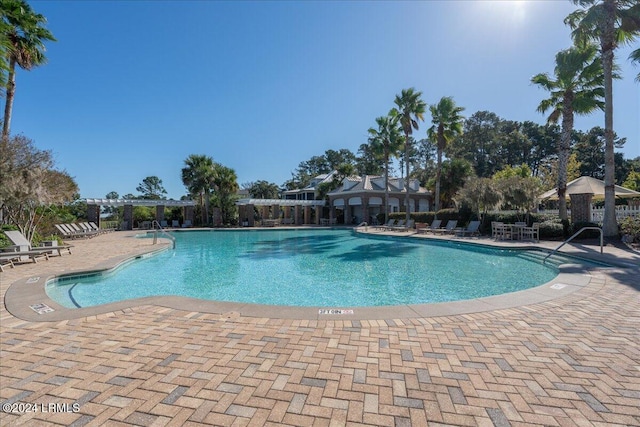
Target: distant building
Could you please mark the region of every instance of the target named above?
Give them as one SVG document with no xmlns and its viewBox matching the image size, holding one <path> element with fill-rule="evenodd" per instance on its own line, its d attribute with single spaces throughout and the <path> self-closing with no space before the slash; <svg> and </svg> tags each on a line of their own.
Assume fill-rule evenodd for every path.
<svg viewBox="0 0 640 427">
<path fill-rule="evenodd" d="M 375 216 L 380 213 L 384 213 L 385 181 L 384 177 L 380 176 L 365 175 L 361 177 L 355 176 L 345 178 L 339 188 L 328 193 L 330 212 L 330 219 L 337 218 L 337 223 L 359 223 L 363 221 L 372 223 Z M 432 202 L 432 193 L 420 186 L 418 180 L 413 179 L 409 180 L 409 212 L 422 212 L 430 210 Z M 405 211 L 405 180 L 400 178 L 389 178 L 388 184 L 389 196 L 389 212 Z"/>
<path fill-rule="evenodd" d="M 317 190 L 320 184 L 332 181 L 334 177 L 337 172 L 335 170 L 327 174 L 322 174 L 317 176 L 313 178 L 309 184 L 305 187 L 301 189 L 289 190 L 283 192 L 283 198 L 290 200 L 315 200 L 319 195 Z"/>
</svg>

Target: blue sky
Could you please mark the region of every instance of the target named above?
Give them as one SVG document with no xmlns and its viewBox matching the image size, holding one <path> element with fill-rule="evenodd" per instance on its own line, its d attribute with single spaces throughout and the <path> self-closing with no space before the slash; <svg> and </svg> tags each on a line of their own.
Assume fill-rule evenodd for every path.
<svg viewBox="0 0 640 427">
<path fill-rule="evenodd" d="M 262 179 L 282 185 L 299 163 L 330 149 L 348 148 L 354 152 L 367 140 L 367 129 L 393 106 L 393 97 L 404 88 L 415 87 L 431 105 L 444 96 L 453 96 L 468 116 L 479 110 L 489 110 L 506 119 L 544 123 L 545 117 L 535 111 L 545 92 L 529 83 L 533 74 L 553 71 L 555 53 L 571 45 L 570 32 L 562 20 L 576 7 L 569 1 L 496 1 L 320 2 L 116 1 L 47 1 L 29 1 L 34 9 L 48 18 L 48 27 L 59 41 L 47 45 L 48 64 L 29 72 L 19 71 L 11 132 L 32 138 L 39 148 L 53 150 L 57 166 L 76 178 L 82 197 L 103 197 L 110 191 L 136 194 L 135 188 L 147 175 L 161 177 L 171 199 L 186 194 L 179 175 L 188 154 L 205 154 L 237 172 L 239 184 Z M 628 139 L 623 151 L 626 158 L 640 157 L 640 85 L 633 80 L 638 71 L 627 59 L 631 46 L 616 52 L 624 79 L 614 83 L 614 121 L 617 134 Z M 605 125 L 601 112 L 576 119 L 576 128 L 584 130 Z M 415 136 L 422 137 L 431 123 L 428 115 Z"/>
</svg>

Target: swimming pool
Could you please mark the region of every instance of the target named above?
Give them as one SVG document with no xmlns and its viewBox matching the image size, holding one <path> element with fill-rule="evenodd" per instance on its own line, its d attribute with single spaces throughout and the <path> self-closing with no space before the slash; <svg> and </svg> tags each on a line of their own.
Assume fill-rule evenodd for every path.
<svg viewBox="0 0 640 427">
<path fill-rule="evenodd" d="M 465 244 L 427 240 L 360 235 L 350 230 L 285 229 L 261 231 L 193 231 L 176 233 L 176 250 L 169 250 L 129 262 L 111 272 L 91 275 L 62 277 L 48 282 L 45 288 L 49 297 L 66 307 L 86 307 L 147 296 L 176 295 L 212 300 L 296 306 L 347 306 L 356 307 L 430 303 L 472 299 L 522 290 L 548 282 L 558 274 L 557 266 L 533 261 L 530 251 L 496 249 Z"/>
</svg>

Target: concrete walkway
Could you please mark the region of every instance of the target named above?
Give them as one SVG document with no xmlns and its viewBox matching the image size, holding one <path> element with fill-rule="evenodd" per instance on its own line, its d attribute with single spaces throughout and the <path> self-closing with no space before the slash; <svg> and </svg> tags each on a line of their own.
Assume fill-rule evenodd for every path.
<svg viewBox="0 0 640 427">
<path fill-rule="evenodd" d="M 640 256 L 611 246 L 605 249 L 606 256 L 636 267 L 593 270 L 585 276 L 585 285 L 576 290 L 546 301 L 493 310 L 443 316 L 417 317 L 388 316 L 382 319 L 348 319 L 338 316 L 321 319 L 284 319 L 273 317 L 250 317 L 233 311 L 217 312 L 173 308 L 152 304 L 116 307 L 104 313 L 65 320 L 41 321 L 15 317 L 5 307 L 5 296 L 12 283 L 79 270 L 89 270 L 156 249 L 149 240 L 133 239 L 130 233 L 114 233 L 74 243 L 74 253 L 0 272 L 0 377 L 1 425 L 142 425 L 146 426 L 183 425 L 292 425 L 296 426 L 335 425 L 420 426 L 433 425 L 540 426 L 640 425 Z M 575 246 L 569 250 L 585 256 L 597 256 L 595 247 Z M 40 289 L 43 278 L 31 284 Z"/>
</svg>

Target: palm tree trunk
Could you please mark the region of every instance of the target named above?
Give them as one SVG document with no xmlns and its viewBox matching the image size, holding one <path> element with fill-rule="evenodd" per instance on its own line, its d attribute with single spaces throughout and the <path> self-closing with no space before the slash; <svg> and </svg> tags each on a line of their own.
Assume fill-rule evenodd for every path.
<svg viewBox="0 0 640 427">
<path fill-rule="evenodd" d="M 615 10 L 616 6 L 614 0 L 606 0 L 604 3 L 605 13 L 604 26 L 601 38 L 601 46 L 604 77 L 605 101 L 605 198 L 603 225 L 603 233 L 605 237 L 613 237 L 618 235 L 618 229 L 615 210 L 615 195 L 614 182 L 615 178 L 614 161 L 614 145 L 613 141 L 614 137 L 613 124 L 613 82 L 612 73 L 614 58 L 614 53 L 615 33 L 614 29 L 615 21 Z"/>
<path fill-rule="evenodd" d="M 4 116 L 2 135 L 3 140 L 8 139 L 10 131 L 10 123 L 11 119 L 13 102 L 15 93 L 15 71 L 16 61 L 12 54 L 10 62 L 9 70 L 7 78 L 6 91 L 6 96 Z"/>
<path fill-rule="evenodd" d="M 388 218 L 389 214 L 389 190 L 388 186 L 389 172 L 389 151 L 387 147 L 385 147 L 385 152 L 384 156 L 385 160 L 385 200 L 384 202 L 385 206 L 384 211 L 385 215 L 384 224 L 387 224 L 389 220 Z"/>
<path fill-rule="evenodd" d="M 571 137 L 574 121 L 573 110 L 571 106 L 573 103 L 573 94 L 569 93 L 564 96 L 563 102 L 562 125 L 562 130 L 561 139 L 558 148 L 558 178 L 557 185 L 558 189 L 559 213 L 560 219 L 564 221 L 568 220 L 566 195 L 567 177 L 568 162 L 570 153 Z"/>
<path fill-rule="evenodd" d="M 205 216 L 204 209 L 204 193 L 201 189 L 200 194 L 200 201 L 201 219 L 202 225 L 204 225 L 204 214 Z"/>
<path fill-rule="evenodd" d="M 440 182 L 441 178 L 442 156 L 442 151 L 439 147 L 437 150 L 436 180 L 435 187 L 435 192 L 434 209 L 436 213 L 437 218 L 437 213 L 440 209 Z"/>
<path fill-rule="evenodd" d="M 409 198 L 409 188 L 410 190 L 409 181 L 409 175 L 410 171 L 409 160 L 409 146 L 410 144 L 409 139 L 409 135 L 405 134 L 406 138 L 405 143 L 405 164 L 406 168 L 405 185 L 406 193 L 405 195 L 406 223 L 408 223 L 410 219 Z"/>
<path fill-rule="evenodd" d="M 209 221 L 209 210 L 210 200 L 210 196 L 208 191 L 206 191 L 205 194 L 205 220 L 203 224 L 205 226 L 209 224 L 208 219 Z"/>
</svg>

